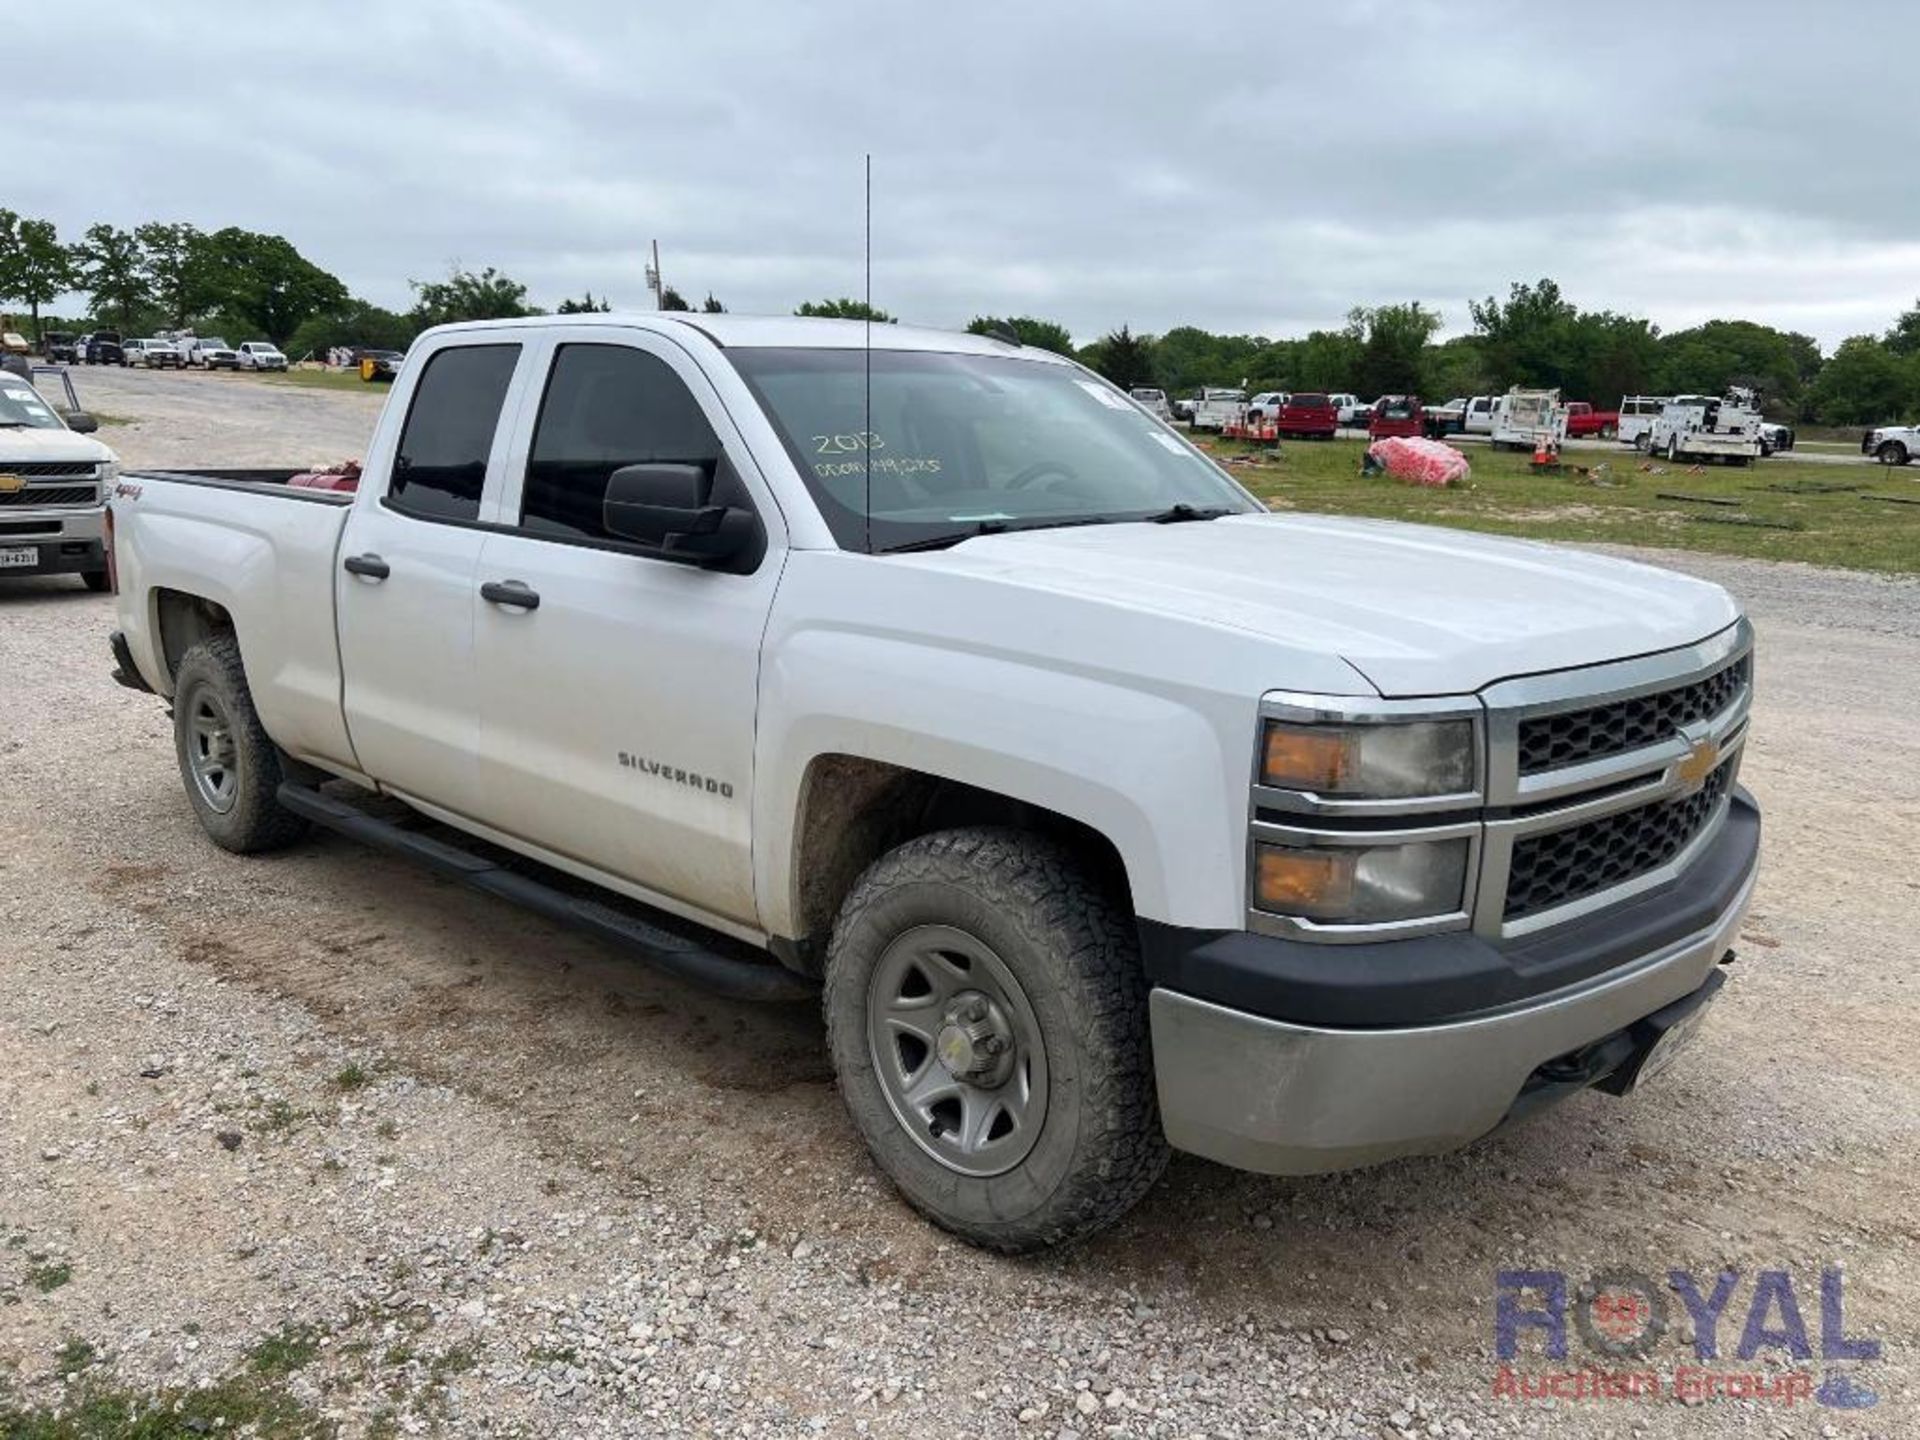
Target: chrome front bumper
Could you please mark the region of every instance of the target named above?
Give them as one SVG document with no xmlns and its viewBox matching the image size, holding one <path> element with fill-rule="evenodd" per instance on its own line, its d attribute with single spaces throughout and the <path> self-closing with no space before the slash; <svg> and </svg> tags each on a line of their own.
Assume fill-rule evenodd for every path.
<svg viewBox="0 0 1920 1440">
<path fill-rule="evenodd" d="M 1150 1010 L 1161 1118 L 1172 1146 L 1244 1170 L 1278 1174 L 1320 1173 L 1460 1148 L 1499 1126 L 1538 1067 L 1629 1026 L 1699 989 L 1729 948 L 1741 924 L 1755 880 L 1750 873 L 1732 903 L 1706 928 L 1593 980 L 1500 1010 L 1435 1025 L 1370 1029 L 1321 1028 L 1259 1017 L 1159 987 L 1150 992 Z"/>
</svg>

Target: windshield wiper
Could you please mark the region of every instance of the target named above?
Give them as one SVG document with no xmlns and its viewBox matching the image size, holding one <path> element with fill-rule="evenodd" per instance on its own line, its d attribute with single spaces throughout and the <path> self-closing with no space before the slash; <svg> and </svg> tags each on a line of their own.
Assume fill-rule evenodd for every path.
<svg viewBox="0 0 1920 1440">
<path fill-rule="evenodd" d="M 966 529 L 880 547 L 874 553 L 907 553 L 945 549 L 972 538 L 988 535 L 1111 523 L 1112 517 L 1095 515 L 1043 521 L 1027 524 L 1013 524 L 1003 520 L 993 519 L 980 521 Z"/>
<path fill-rule="evenodd" d="M 1235 512 L 1227 507 L 1197 507 L 1181 502 L 1159 512 L 1140 517 L 1144 523 L 1166 524 L 1217 519 Z"/>
</svg>

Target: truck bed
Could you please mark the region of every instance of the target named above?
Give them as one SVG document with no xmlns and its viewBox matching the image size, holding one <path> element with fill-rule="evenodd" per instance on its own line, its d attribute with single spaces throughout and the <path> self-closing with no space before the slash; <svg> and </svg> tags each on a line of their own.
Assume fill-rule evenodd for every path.
<svg viewBox="0 0 1920 1440">
<path fill-rule="evenodd" d="M 177 469 L 143 469 L 123 472 L 122 478 L 136 481 L 159 480 L 174 483 L 246 490 L 279 495 L 283 497 L 342 504 L 351 502 L 352 492 L 293 487 L 288 483 L 294 476 L 310 473 L 310 468 L 196 468 L 191 470 Z"/>
<path fill-rule="evenodd" d="M 352 494 L 288 486 L 297 469 L 191 469 L 124 471 L 109 498 L 120 591 L 155 597 L 139 624 L 127 625 L 126 638 L 135 665 L 147 683 L 164 695 L 172 693 L 172 665 L 192 634 L 179 620 L 185 606 L 213 604 L 230 617 L 247 664 L 253 699 L 268 730 L 285 749 L 300 758 L 351 756 L 340 704 L 341 682 L 335 626 L 335 576 L 338 548 Z"/>
</svg>

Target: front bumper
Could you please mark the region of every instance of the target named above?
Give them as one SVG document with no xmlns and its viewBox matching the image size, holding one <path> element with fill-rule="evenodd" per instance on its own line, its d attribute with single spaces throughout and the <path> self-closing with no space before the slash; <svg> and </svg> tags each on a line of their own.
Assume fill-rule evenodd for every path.
<svg viewBox="0 0 1920 1440">
<path fill-rule="evenodd" d="M 30 548 L 37 550 L 37 563 L 27 567 L 9 566 L 0 570 L 0 576 L 46 575 L 105 571 L 104 508 L 61 510 L 17 510 L 10 507 L 0 513 L 0 548 L 11 550 Z"/>
<path fill-rule="evenodd" d="M 1756 875 L 1750 857 L 1704 923 L 1574 983 L 1539 994 L 1434 1023 L 1388 1023 L 1365 1028 L 1265 1017 L 1156 983 L 1149 1002 L 1162 1125 L 1172 1146 L 1242 1169 L 1278 1174 L 1318 1173 L 1459 1148 L 1496 1129 L 1508 1116 L 1579 1085 L 1543 1086 L 1544 1076 L 1566 1074 L 1568 1060 L 1702 989 L 1737 935 Z M 1342 963 L 1341 947 L 1321 947 L 1328 967 Z M 1685 875 L 1672 886 L 1677 898 L 1697 876 Z M 1584 1083 L 1602 1081 L 1607 1071 L 1588 1074 Z"/>
</svg>

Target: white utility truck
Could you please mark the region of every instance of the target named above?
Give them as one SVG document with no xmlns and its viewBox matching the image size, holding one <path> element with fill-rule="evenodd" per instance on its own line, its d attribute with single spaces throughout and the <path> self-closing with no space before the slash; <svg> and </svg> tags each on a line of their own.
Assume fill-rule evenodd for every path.
<svg viewBox="0 0 1920 1440">
<path fill-rule="evenodd" d="M 1190 423 L 1192 429 L 1218 431 L 1242 419 L 1248 403 L 1245 389 L 1207 387 L 1202 389 L 1193 405 Z"/>
<path fill-rule="evenodd" d="M 1671 401 L 1671 397 L 1630 395 L 1623 397 L 1619 408 L 1616 439 L 1643 452 L 1650 450 L 1652 429 L 1659 416 Z"/>
<path fill-rule="evenodd" d="M 1668 401 L 1649 433 L 1649 451 L 1676 463 L 1715 460 L 1749 466 L 1764 453 L 1762 418 L 1753 391 L 1735 386 L 1722 398 L 1703 395 L 1680 395 Z"/>
<path fill-rule="evenodd" d="M 1494 402 L 1488 432 L 1492 449 L 1536 450 L 1543 442 L 1557 449 L 1566 439 L 1567 418 L 1558 390 L 1528 390 L 1515 386 Z"/>
<path fill-rule="evenodd" d="M 187 802 L 216 844 L 244 853 L 288 845 L 319 823 L 590 930 L 679 975 L 739 996 L 818 998 L 844 1103 L 880 1166 L 917 1208 L 974 1243 L 1012 1251 L 1076 1238 L 1116 1218 L 1156 1181 L 1171 1146 L 1256 1171 L 1305 1174 L 1455 1148 L 1582 1088 L 1627 1093 L 1666 1065 L 1717 991 L 1754 880 L 1760 818 L 1736 780 L 1750 716 L 1752 630 L 1718 586 L 1612 558 L 1452 530 L 1268 512 L 1215 463 L 1074 361 L 992 338 L 824 320 L 656 314 L 541 317 L 430 330 L 396 380 L 353 495 L 290 486 L 258 473 L 125 473 L 113 491 L 117 678 L 168 699 Z"/>
</svg>

